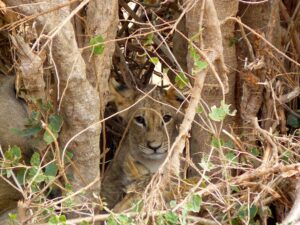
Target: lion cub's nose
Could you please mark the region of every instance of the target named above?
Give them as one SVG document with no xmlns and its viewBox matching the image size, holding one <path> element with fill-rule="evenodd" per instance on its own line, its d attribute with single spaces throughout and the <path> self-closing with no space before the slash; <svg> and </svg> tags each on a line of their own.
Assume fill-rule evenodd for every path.
<svg viewBox="0 0 300 225">
<path fill-rule="evenodd" d="M 153 150 L 154 150 L 155 153 L 156 151 L 156 150 L 160 148 L 162 145 L 161 143 L 153 142 L 147 142 L 147 147 Z"/>
</svg>

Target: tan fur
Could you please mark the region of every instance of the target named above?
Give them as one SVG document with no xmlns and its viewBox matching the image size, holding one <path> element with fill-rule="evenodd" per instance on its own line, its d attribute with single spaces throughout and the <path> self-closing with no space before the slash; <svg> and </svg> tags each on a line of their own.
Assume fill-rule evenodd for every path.
<svg viewBox="0 0 300 225">
<path fill-rule="evenodd" d="M 149 95 L 121 115 L 129 123 L 128 131 L 122 143 L 120 143 L 120 148 L 111 165 L 106 172 L 102 185 L 102 196 L 107 203 L 109 208 L 113 207 L 121 200 L 124 193 L 129 185 L 155 173 L 164 161 L 168 153 L 168 150 L 177 135 L 177 127 L 182 117 L 174 108 L 178 108 L 180 104 L 176 99 L 173 93 L 169 93 L 158 87 Z M 118 91 L 113 87 L 112 92 L 115 96 L 115 101 L 120 111 L 141 99 L 144 95 L 127 89 Z M 165 115 L 171 116 L 171 120 L 166 123 L 162 122 Z M 144 118 L 145 125 L 137 122 L 137 117 Z M 147 93 L 153 86 L 144 91 Z M 154 148 L 157 148 L 155 153 Z M 166 106 L 171 104 L 173 106 Z"/>
</svg>

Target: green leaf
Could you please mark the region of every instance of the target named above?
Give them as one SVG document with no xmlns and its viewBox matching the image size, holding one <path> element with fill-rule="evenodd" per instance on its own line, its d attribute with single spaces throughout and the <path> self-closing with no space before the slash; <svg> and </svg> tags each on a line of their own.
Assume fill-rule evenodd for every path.
<svg viewBox="0 0 300 225">
<path fill-rule="evenodd" d="M 4 153 L 6 159 L 12 161 L 13 164 L 15 164 L 19 163 L 19 161 L 22 157 L 21 153 L 21 149 L 17 146 L 14 146 L 9 149 L 9 150 Z"/>
<path fill-rule="evenodd" d="M 230 140 L 229 140 L 224 143 L 224 147 L 226 147 L 230 149 L 234 149 L 234 143 Z"/>
<path fill-rule="evenodd" d="M 287 124 L 291 127 L 296 129 L 300 127 L 300 118 L 295 115 L 291 113 L 289 113 L 287 119 Z M 299 111 L 298 112 L 299 114 Z"/>
<path fill-rule="evenodd" d="M 67 220 L 65 215 L 60 215 L 59 218 L 59 222 L 62 223 L 66 223 Z"/>
<path fill-rule="evenodd" d="M 209 172 L 210 171 L 215 168 L 215 165 L 210 161 L 209 161 L 207 156 L 205 155 L 201 158 L 201 162 L 199 163 L 199 167 L 200 166 L 205 170 Z"/>
<path fill-rule="evenodd" d="M 117 216 L 117 220 L 119 221 L 121 225 L 130 225 L 132 221 L 133 220 L 129 217 L 123 214 Z"/>
<path fill-rule="evenodd" d="M 136 202 L 137 201 L 133 202 L 133 211 L 136 212 L 141 212 L 141 211 L 143 207 L 143 201 L 141 200 L 138 201 Z"/>
<path fill-rule="evenodd" d="M 71 162 L 71 160 L 74 154 L 70 151 L 66 151 L 65 157 L 64 158 L 64 162 L 67 163 Z"/>
<path fill-rule="evenodd" d="M 41 113 L 37 111 L 35 111 L 33 110 L 30 115 L 29 117 L 26 125 L 28 126 L 32 126 L 35 125 L 40 122 L 41 117 Z"/>
<path fill-rule="evenodd" d="M 233 163 L 238 163 L 238 158 L 234 152 L 232 151 L 230 151 L 225 154 L 225 158 L 229 161 Z"/>
<path fill-rule="evenodd" d="M 39 123 L 35 125 L 33 125 L 30 127 L 26 128 L 22 130 L 21 130 L 17 128 L 13 128 L 12 127 L 11 132 L 14 134 L 24 137 L 28 137 L 33 136 L 39 133 L 42 129 L 42 127 L 40 123 Z"/>
<path fill-rule="evenodd" d="M 170 203 L 169 203 L 171 208 L 173 208 L 177 205 L 176 200 L 171 200 Z"/>
<path fill-rule="evenodd" d="M 221 139 L 214 137 L 212 137 L 211 143 L 211 147 L 212 146 L 216 148 L 220 148 L 224 145 L 224 141 Z"/>
<path fill-rule="evenodd" d="M 45 176 L 51 176 L 55 177 L 56 176 L 58 171 L 58 167 L 55 162 L 53 162 L 49 164 L 46 166 L 45 172 Z"/>
<path fill-rule="evenodd" d="M 62 124 L 63 120 L 61 116 L 57 114 L 54 114 L 49 117 L 49 122 L 50 126 L 48 126 L 52 128 L 51 131 L 55 132 L 53 133 L 58 133 L 60 131 Z"/>
<path fill-rule="evenodd" d="M 196 194 L 194 194 L 188 202 L 187 201 L 186 208 L 187 210 L 193 212 L 199 212 L 200 210 L 200 208 L 202 203 L 202 199 L 200 195 Z"/>
<path fill-rule="evenodd" d="M 43 136 L 43 140 L 48 144 L 50 144 L 56 140 L 52 137 L 48 131 L 45 131 Z M 48 127 L 52 132 L 55 138 L 59 137 L 58 136 L 58 135 L 57 133 L 52 131 L 52 129 L 50 125 L 48 125 Z"/>
<path fill-rule="evenodd" d="M 69 192 L 72 192 L 73 188 L 72 190 L 72 185 L 70 183 L 66 183 L 65 185 L 65 189 Z"/>
<path fill-rule="evenodd" d="M 239 187 L 234 185 L 231 185 L 230 187 L 232 192 L 237 193 L 240 191 Z"/>
<path fill-rule="evenodd" d="M 53 223 L 53 225 L 57 225 L 59 222 L 58 217 L 56 216 L 51 216 L 48 221 L 48 223 L 52 225 Z"/>
<path fill-rule="evenodd" d="M 89 225 L 89 223 L 85 220 L 84 220 L 80 222 L 80 225 Z"/>
<path fill-rule="evenodd" d="M 250 208 L 250 218 L 252 219 L 256 216 L 258 211 L 258 207 L 256 205 L 252 205 Z"/>
<path fill-rule="evenodd" d="M 248 210 L 248 207 L 244 206 L 241 207 L 238 212 L 238 215 L 240 219 L 246 219 L 248 216 L 248 212 L 250 216 L 250 219 L 253 219 L 256 215 L 258 211 L 258 207 L 256 205 L 252 205 Z"/>
<path fill-rule="evenodd" d="M 118 225 L 117 221 L 115 220 L 113 216 L 110 215 L 107 220 L 106 223 L 106 225 Z"/>
<path fill-rule="evenodd" d="M 232 225 L 240 225 L 240 220 L 237 218 L 233 218 L 231 221 Z"/>
<path fill-rule="evenodd" d="M 203 113 L 204 110 L 203 109 L 201 106 L 198 106 L 196 109 L 196 113 L 200 114 Z"/>
<path fill-rule="evenodd" d="M 101 55 L 104 51 L 105 45 L 104 47 L 103 41 L 104 43 L 104 39 L 102 35 L 98 35 L 96 36 L 91 38 L 90 43 L 89 43 L 92 47 L 92 52 L 97 55 Z"/>
<path fill-rule="evenodd" d="M 53 108 L 53 106 L 51 102 L 52 101 L 45 102 L 44 103 L 42 99 L 36 99 L 38 100 L 34 100 L 34 102 L 38 107 L 41 111 L 45 111 L 45 112 Z"/>
<path fill-rule="evenodd" d="M 13 213 L 8 213 L 9 220 L 12 221 L 16 221 L 17 219 L 17 214 Z"/>
<path fill-rule="evenodd" d="M 52 224 L 55 225 L 66 225 L 67 220 L 65 215 L 62 215 L 58 216 L 53 216 L 49 218 L 48 223 L 52 225 Z"/>
<path fill-rule="evenodd" d="M 32 155 L 30 162 L 31 165 L 34 166 L 39 166 L 40 164 L 40 154 L 36 152 Z"/>
<path fill-rule="evenodd" d="M 164 217 L 162 215 L 158 215 L 156 218 L 156 223 L 154 224 L 159 225 L 166 225 L 166 223 Z"/>
<path fill-rule="evenodd" d="M 208 64 L 204 61 L 199 60 L 195 60 L 194 63 L 196 67 L 198 70 L 202 70 L 206 68 L 207 68 Z"/>
<path fill-rule="evenodd" d="M 207 62 L 201 60 L 201 58 L 199 54 L 197 53 L 195 48 L 191 45 L 189 46 L 190 52 L 190 54 L 194 62 L 194 65 L 198 71 L 202 70 L 206 68 L 207 68 L 208 65 Z"/>
<path fill-rule="evenodd" d="M 146 38 L 145 42 L 144 43 L 145 46 L 149 46 L 153 44 L 154 44 L 153 37 L 154 39 L 154 33 L 151 33 L 147 35 Z"/>
<path fill-rule="evenodd" d="M 10 169 L 8 169 L 4 172 L 6 172 L 6 177 L 9 178 L 13 175 L 13 171 Z"/>
<path fill-rule="evenodd" d="M 261 153 L 259 149 L 255 147 L 253 147 L 253 149 L 252 147 L 250 151 L 253 156 L 257 157 L 261 155 Z"/>
<path fill-rule="evenodd" d="M 224 120 L 227 115 L 234 116 L 236 112 L 237 111 L 230 112 L 229 107 L 230 109 L 230 105 L 225 104 L 225 103 L 222 99 L 221 104 L 222 105 L 218 108 L 215 106 L 211 107 L 211 112 L 209 113 L 209 117 L 213 120 L 219 122 Z"/>
<path fill-rule="evenodd" d="M 22 185 L 24 185 L 26 183 L 26 179 L 25 175 L 26 169 L 22 168 L 18 170 L 16 176 L 17 179 L 19 184 Z"/>
<path fill-rule="evenodd" d="M 168 213 L 164 214 L 164 219 L 168 222 L 172 224 L 177 224 L 177 223 L 179 219 L 177 215 L 178 214 L 174 214 L 176 213 L 169 211 L 171 212 L 166 212 Z"/>
<path fill-rule="evenodd" d="M 159 62 L 159 58 L 157 57 L 151 57 L 150 60 L 150 62 L 154 64 L 155 65 L 157 65 Z"/>
<path fill-rule="evenodd" d="M 180 72 L 175 78 L 175 82 L 179 89 L 184 89 L 187 85 L 189 81 L 189 80 L 184 73 Z"/>
</svg>

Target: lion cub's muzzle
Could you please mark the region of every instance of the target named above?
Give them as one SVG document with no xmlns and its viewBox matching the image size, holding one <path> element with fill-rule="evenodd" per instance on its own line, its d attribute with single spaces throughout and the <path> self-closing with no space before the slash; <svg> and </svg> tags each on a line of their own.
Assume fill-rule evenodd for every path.
<svg viewBox="0 0 300 225">
<path fill-rule="evenodd" d="M 144 154 L 142 155 L 146 158 L 153 159 L 161 159 L 165 157 L 167 153 L 168 149 L 168 145 L 163 143 L 147 142 L 146 145 L 139 145 L 139 150 Z"/>
</svg>

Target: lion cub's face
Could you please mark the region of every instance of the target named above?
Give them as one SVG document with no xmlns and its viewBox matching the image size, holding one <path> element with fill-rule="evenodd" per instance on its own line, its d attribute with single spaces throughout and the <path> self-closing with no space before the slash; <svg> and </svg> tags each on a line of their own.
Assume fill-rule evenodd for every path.
<svg viewBox="0 0 300 225">
<path fill-rule="evenodd" d="M 164 160 L 168 153 L 168 150 L 176 137 L 177 133 L 177 125 L 179 124 L 181 116 L 175 111 L 180 105 L 173 91 L 166 91 L 158 87 L 145 97 L 143 94 L 131 91 L 126 93 L 118 91 L 119 96 L 115 99 L 119 109 L 121 110 L 131 105 L 133 106 L 129 110 L 122 114 L 122 116 L 129 124 L 127 140 L 130 145 L 128 149 L 133 157 L 141 162 L 150 161 L 160 161 Z"/>
</svg>

